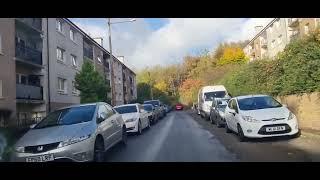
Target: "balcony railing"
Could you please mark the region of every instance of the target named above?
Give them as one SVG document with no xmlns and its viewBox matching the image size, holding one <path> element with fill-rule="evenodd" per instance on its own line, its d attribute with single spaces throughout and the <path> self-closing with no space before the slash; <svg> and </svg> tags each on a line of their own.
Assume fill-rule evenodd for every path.
<svg viewBox="0 0 320 180">
<path fill-rule="evenodd" d="M 16 84 L 16 97 L 17 99 L 34 100 L 43 100 L 43 88 L 41 87 L 28 85 L 20 84 Z"/>
<path fill-rule="evenodd" d="M 30 26 L 35 29 L 39 31 L 42 31 L 42 19 L 40 18 L 18 18 L 16 19 L 23 23 L 29 26 Z"/>
<path fill-rule="evenodd" d="M 41 65 L 42 65 L 42 53 L 39 51 L 35 49 L 27 47 L 25 45 L 18 43 L 16 43 L 16 57 L 23 60 L 34 64 Z"/>
<path fill-rule="evenodd" d="M 298 25 L 298 18 L 289 18 L 288 21 L 288 25 L 289 27 L 293 27 Z"/>
</svg>

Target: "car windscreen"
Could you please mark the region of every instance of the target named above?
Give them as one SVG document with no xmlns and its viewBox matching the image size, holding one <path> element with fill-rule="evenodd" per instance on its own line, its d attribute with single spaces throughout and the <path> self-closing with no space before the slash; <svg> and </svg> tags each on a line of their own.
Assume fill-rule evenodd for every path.
<svg viewBox="0 0 320 180">
<path fill-rule="evenodd" d="M 145 105 L 143 106 L 146 111 L 151 112 L 153 110 L 152 105 Z"/>
<path fill-rule="evenodd" d="M 95 110 L 96 106 L 94 105 L 90 105 L 88 106 L 84 106 L 74 107 L 58 110 L 51 113 L 35 126 L 35 129 L 37 129 L 54 126 L 65 125 L 69 125 L 74 124 L 91 121 L 93 117 Z"/>
<path fill-rule="evenodd" d="M 205 101 L 212 101 L 213 98 L 224 98 L 226 96 L 226 92 L 224 91 L 213 91 L 215 92 L 210 92 L 204 93 Z"/>
<path fill-rule="evenodd" d="M 239 109 L 242 110 L 254 110 L 258 109 L 275 108 L 282 107 L 282 105 L 277 101 L 273 98 L 269 96 L 263 96 L 259 97 L 253 97 L 241 99 L 238 100 Z"/>
<path fill-rule="evenodd" d="M 153 101 L 145 101 L 144 104 L 152 104 L 154 106 L 159 106 L 160 105 L 159 101 L 155 101 L 157 100 Z"/>
<path fill-rule="evenodd" d="M 137 107 L 134 105 L 130 106 L 126 106 L 116 107 L 114 108 L 118 113 L 123 114 L 129 113 L 133 113 L 137 112 Z"/>
<path fill-rule="evenodd" d="M 218 107 L 218 111 L 219 110 L 224 112 L 225 110 L 227 105 L 218 105 L 217 109 Z"/>
</svg>

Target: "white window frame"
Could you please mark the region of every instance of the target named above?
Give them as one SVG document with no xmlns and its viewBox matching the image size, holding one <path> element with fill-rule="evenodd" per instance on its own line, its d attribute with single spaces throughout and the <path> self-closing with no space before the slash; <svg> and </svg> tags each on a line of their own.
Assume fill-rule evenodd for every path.
<svg viewBox="0 0 320 180">
<path fill-rule="evenodd" d="M 65 50 L 59 47 L 57 47 L 56 50 L 56 56 L 57 60 L 64 62 L 65 62 Z M 62 59 L 61 60 L 58 56 L 58 50 L 60 50 Z"/>
<path fill-rule="evenodd" d="M 3 84 L 1 79 L 0 81 L 0 98 L 4 97 L 3 96 Z"/>
<path fill-rule="evenodd" d="M 58 78 L 58 92 L 62 93 L 67 94 L 67 79 L 66 79 L 59 77 Z M 63 83 L 63 89 L 61 89 L 61 86 Z M 62 80 L 62 84 L 61 83 Z"/>
<path fill-rule="evenodd" d="M 101 57 L 99 56 L 97 56 L 97 59 L 99 63 L 102 63 Z"/>
<path fill-rule="evenodd" d="M 72 66 L 76 68 L 78 67 L 77 56 L 76 56 L 72 54 L 70 56 Z"/>
<path fill-rule="evenodd" d="M 61 33 L 63 33 L 63 24 L 61 20 L 60 19 L 56 19 L 56 30 Z"/>
<path fill-rule="evenodd" d="M 74 30 L 70 28 L 69 35 L 70 39 L 74 42 L 76 41 L 75 38 L 75 31 Z"/>
<path fill-rule="evenodd" d="M 304 25 L 304 31 L 305 35 L 309 35 L 310 31 L 309 27 L 309 23 L 308 23 Z"/>
</svg>

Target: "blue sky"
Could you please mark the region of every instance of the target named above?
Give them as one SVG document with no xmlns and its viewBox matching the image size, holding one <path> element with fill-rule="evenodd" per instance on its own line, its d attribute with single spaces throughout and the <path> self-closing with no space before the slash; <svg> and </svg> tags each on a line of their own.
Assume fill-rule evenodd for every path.
<svg viewBox="0 0 320 180">
<path fill-rule="evenodd" d="M 181 62 L 184 56 L 198 53 L 205 49 L 213 51 L 219 43 L 227 41 L 234 41 L 250 39 L 255 35 L 254 26 L 259 25 L 265 25 L 273 19 L 271 18 L 185 18 L 138 18 L 134 23 L 112 24 L 112 39 L 113 51 L 116 56 L 124 56 L 127 65 L 137 70 L 147 66 L 162 65 L 173 63 Z M 70 19 L 92 37 L 104 37 L 104 42 L 103 46 L 107 49 L 109 49 L 107 37 L 107 20 L 100 18 L 72 18 Z M 113 18 L 112 21 L 129 20 L 125 19 Z"/>
</svg>

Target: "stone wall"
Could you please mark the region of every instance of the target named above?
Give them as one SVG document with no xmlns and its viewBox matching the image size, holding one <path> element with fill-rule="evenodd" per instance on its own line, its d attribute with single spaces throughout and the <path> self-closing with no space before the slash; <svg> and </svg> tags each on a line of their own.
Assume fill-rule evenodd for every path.
<svg viewBox="0 0 320 180">
<path fill-rule="evenodd" d="M 277 98 L 281 103 L 286 104 L 291 111 L 296 115 L 299 121 L 299 125 L 301 129 L 308 129 L 319 130 L 320 132 L 320 93 L 309 93 L 311 94 L 296 95 L 292 95 L 277 97 Z"/>
</svg>

